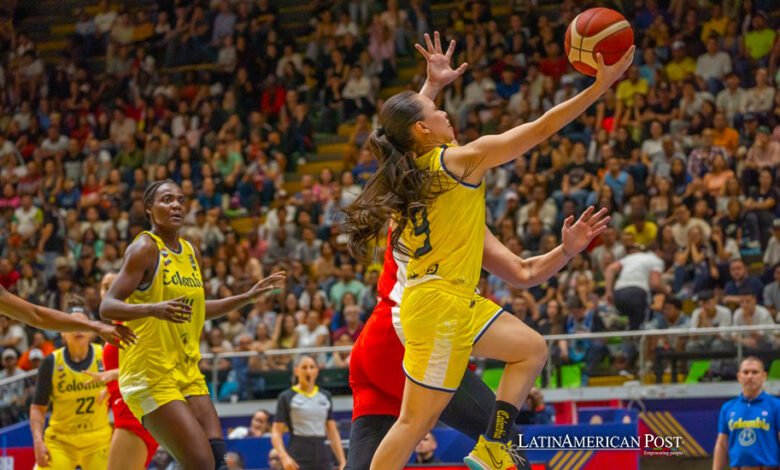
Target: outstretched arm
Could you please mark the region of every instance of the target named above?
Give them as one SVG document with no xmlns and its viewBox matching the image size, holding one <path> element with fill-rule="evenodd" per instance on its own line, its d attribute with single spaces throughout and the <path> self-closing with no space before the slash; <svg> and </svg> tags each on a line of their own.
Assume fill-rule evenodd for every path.
<svg viewBox="0 0 780 470">
<path fill-rule="evenodd" d="M 0 286 L 0 313 L 36 328 L 57 331 L 87 331 L 96 333 L 105 340 L 118 346 L 122 343 L 135 343 L 135 336 L 130 330 L 123 326 L 115 326 L 70 315 L 60 311 L 33 304 L 12 294 Z"/>
<path fill-rule="evenodd" d="M 580 115 L 600 97 L 621 76 L 633 61 L 634 47 L 633 45 L 618 62 L 609 66 L 605 65 L 601 54 L 596 55 L 598 66 L 596 81 L 589 87 L 574 97 L 552 108 L 536 120 L 516 127 L 501 134 L 484 136 L 466 145 L 448 149 L 444 156 L 446 166 L 456 175 L 465 175 L 463 181 L 470 184 L 479 184 L 487 170 L 504 164 L 523 154 L 558 131 Z"/>
<path fill-rule="evenodd" d="M 234 310 L 239 309 L 248 304 L 255 302 L 265 292 L 282 287 L 285 279 L 285 274 L 281 272 L 277 272 L 259 281 L 251 288 L 247 292 L 222 299 L 211 300 L 205 301 L 205 315 L 206 319 L 210 319 L 217 318 Z"/>
<path fill-rule="evenodd" d="M 254 302 L 264 293 L 277 288 L 281 288 L 285 279 L 285 274 L 282 272 L 277 272 L 259 281 L 251 288 L 247 292 L 222 299 L 208 300 L 205 303 L 205 319 L 210 319 L 217 318 L 231 311 L 239 309 L 246 305 Z M 198 263 L 201 264 L 201 255 L 198 248 L 194 248 Z"/>
<path fill-rule="evenodd" d="M 541 284 L 561 270 L 573 256 L 586 248 L 594 238 L 598 236 L 605 230 L 611 218 L 607 216 L 607 210 L 603 209 L 594 214 L 594 209 L 591 205 L 574 224 L 574 216 L 569 216 L 564 222 L 562 233 L 562 243 L 550 252 L 525 260 L 517 256 L 506 247 L 486 228 L 483 256 L 483 267 L 489 272 L 504 280 L 514 287 L 528 288 Z"/>
</svg>

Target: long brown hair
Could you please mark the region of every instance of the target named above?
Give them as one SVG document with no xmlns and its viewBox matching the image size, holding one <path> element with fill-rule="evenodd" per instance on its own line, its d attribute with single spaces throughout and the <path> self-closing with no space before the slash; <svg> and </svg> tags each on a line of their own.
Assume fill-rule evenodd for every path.
<svg viewBox="0 0 780 470">
<path fill-rule="evenodd" d="M 413 91 L 404 91 L 390 98 L 383 106 L 379 116 L 380 127 L 370 133 L 367 147 L 378 163 L 378 169 L 369 179 L 362 194 L 344 210 L 347 217 L 341 231 L 349 236 L 348 248 L 353 257 L 364 260 L 370 257 L 367 248 L 369 242 L 377 239 L 380 231 L 390 219 L 399 227 L 391 235 L 391 248 L 406 256 L 413 256 L 410 250 L 401 244 L 400 238 L 404 228 L 414 217 L 416 212 L 422 209 L 439 194 L 446 190 L 441 174 L 416 165 L 415 141 L 412 132 L 412 125 L 424 119 L 422 104 Z"/>
</svg>

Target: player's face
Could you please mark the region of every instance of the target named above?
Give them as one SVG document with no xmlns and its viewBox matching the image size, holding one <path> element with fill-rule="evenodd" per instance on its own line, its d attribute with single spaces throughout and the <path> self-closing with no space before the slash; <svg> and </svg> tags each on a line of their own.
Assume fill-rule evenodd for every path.
<svg viewBox="0 0 780 470">
<path fill-rule="evenodd" d="M 168 183 L 158 187 L 151 210 L 152 214 L 152 219 L 157 225 L 177 229 L 182 226 L 186 202 L 185 197 L 181 189 L 177 185 Z"/>
<path fill-rule="evenodd" d="M 423 113 L 424 119 L 420 123 L 422 127 L 428 134 L 427 136 L 428 140 L 441 144 L 448 143 L 454 140 L 454 131 L 446 112 L 437 108 L 435 103 L 429 98 L 422 95 L 417 95 L 423 104 Z"/>
<path fill-rule="evenodd" d="M 109 273 L 101 279 L 100 292 L 101 298 L 104 297 L 117 275 L 114 273 Z"/>
<path fill-rule="evenodd" d="M 68 346 L 71 347 L 81 346 L 87 344 L 92 340 L 93 336 L 91 333 L 81 332 L 63 332 L 62 336 Z M 88 320 L 88 318 L 85 314 L 81 313 L 75 313 L 71 316 L 85 320 Z"/>
<path fill-rule="evenodd" d="M 756 395 L 763 387 L 767 374 L 760 362 L 752 360 L 749 360 L 742 363 L 738 372 L 737 375 L 738 380 L 742 387 L 744 393 L 751 395 Z"/>
</svg>

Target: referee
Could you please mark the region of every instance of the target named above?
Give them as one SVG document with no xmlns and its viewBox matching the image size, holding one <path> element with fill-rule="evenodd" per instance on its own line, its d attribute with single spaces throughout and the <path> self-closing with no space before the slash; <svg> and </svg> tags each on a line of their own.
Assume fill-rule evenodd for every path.
<svg viewBox="0 0 780 470">
<path fill-rule="evenodd" d="M 284 470 L 332 470 L 332 455 L 326 444 L 326 436 L 330 443 L 330 446 L 339 463 L 338 468 L 342 469 L 346 461 L 336 423 L 332 415 L 333 406 L 330 394 L 326 391 L 319 389 L 315 384 L 319 370 L 316 362 L 311 356 L 303 355 L 295 360 L 294 374 L 297 380 L 297 384 L 279 395 L 271 436 L 273 447 L 278 452 Z M 286 449 L 282 438 L 286 428 L 290 433 L 289 445 Z"/>
<path fill-rule="evenodd" d="M 763 390 L 763 386 L 767 376 L 763 363 L 758 357 L 750 356 L 741 362 L 737 376 L 743 392 L 737 397 L 726 402 L 720 410 L 718 426 L 718 436 L 713 454 L 713 470 L 725 469 L 727 460 L 732 469 L 765 469 L 777 467 L 779 463 L 779 445 L 780 435 L 778 427 L 780 423 L 780 401 Z"/>
</svg>

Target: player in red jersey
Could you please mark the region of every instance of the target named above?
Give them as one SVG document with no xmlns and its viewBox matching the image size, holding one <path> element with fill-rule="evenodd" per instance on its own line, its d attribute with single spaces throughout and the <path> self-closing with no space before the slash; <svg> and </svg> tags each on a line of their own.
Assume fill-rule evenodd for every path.
<svg viewBox="0 0 780 470">
<path fill-rule="evenodd" d="M 125 403 L 120 392 L 118 384 L 119 351 L 117 347 L 107 344 L 104 348 L 103 356 L 105 371 L 101 374 L 91 374 L 98 380 L 104 381 L 107 386 L 109 404 L 112 410 L 114 418 L 114 431 L 109 452 L 109 460 L 107 470 L 139 470 L 146 469 L 151 461 L 159 445 L 153 437 L 135 417 Z M 117 275 L 111 272 L 103 278 L 101 284 L 101 298 L 108 289 Z"/>
<path fill-rule="evenodd" d="M 353 423 L 350 435 L 348 456 L 345 470 L 367 470 L 378 446 L 399 415 L 405 382 L 402 366 L 404 351 L 399 315 L 401 298 L 406 281 L 406 263 L 401 256 L 394 255 L 389 248 L 385 254 L 383 270 L 378 283 L 379 302 L 366 323 L 352 350 L 350 358 L 350 385 L 353 391 Z M 486 227 L 483 253 L 483 268 L 516 287 L 527 288 L 544 282 L 565 266 L 571 257 L 583 250 L 598 235 L 609 220 L 604 209 L 594 214 L 593 208 L 588 208 L 575 223 L 572 217 L 567 218 L 562 231 L 563 243 L 548 253 L 526 260 L 521 259 L 500 243 Z M 467 369 L 460 386 L 440 417 L 442 422 L 476 440 L 488 425 L 496 396 L 476 374 Z M 446 54 L 442 50 L 438 33 L 434 33 L 434 43 L 426 36 L 428 51 L 417 45 L 428 62 L 427 80 L 420 93 L 434 99 L 440 90 L 465 71 L 465 63 L 455 71 L 449 66 L 455 43 L 452 41 Z M 525 460 L 518 469 L 528 464 Z"/>
</svg>

